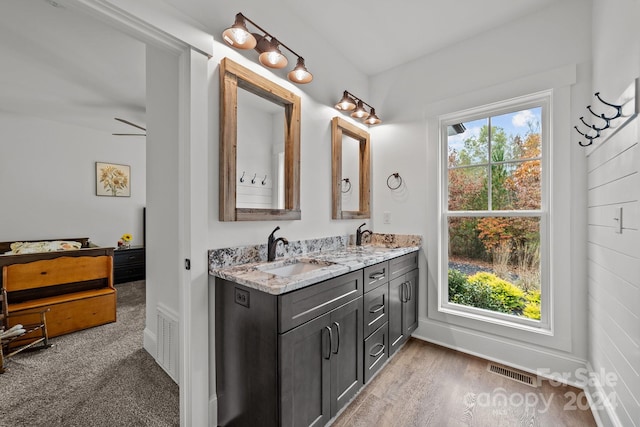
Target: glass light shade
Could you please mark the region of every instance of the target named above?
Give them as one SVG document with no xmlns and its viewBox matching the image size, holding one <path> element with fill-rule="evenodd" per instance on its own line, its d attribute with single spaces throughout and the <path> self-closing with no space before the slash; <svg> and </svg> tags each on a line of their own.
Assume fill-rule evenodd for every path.
<svg viewBox="0 0 640 427">
<path fill-rule="evenodd" d="M 335 105 L 335 108 L 342 111 L 350 111 L 355 109 L 356 107 L 356 103 L 354 99 L 350 97 L 347 91 L 344 91 L 342 99 Z"/>
<path fill-rule="evenodd" d="M 265 66 L 271 68 L 279 69 L 285 67 L 288 63 L 287 59 L 278 48 L 279 43 L 274 39 L 272 39 L 270 49 L 264 52 L 259 55 L 259 61 Z"/>
<path fill-rule="evenodd" d="M 313 76 L 306 68 L 304 63 L 304 59 L 299 57 L 297 61 L 297 65 L 293 70 L 289 72 L 288 76 L 289 80 L 295 83 L 305 84 L 311 82 L 313 78 Z"/>
<path fill-rule="evenodd" d="M 375 109 L 371 107 L 371 111 L 369 115 L 364 121 L 365 124 L 369 125 L 373 125 L 380 124 L 381 120 L 379 119 L 375 113 Z"/>
<path fill-rule="evenodd" d="M 351 117 L 360 119 L 365 118 L 370 114 L 365 110 L 365 109 L 362 101 L 358 101 L 356 109 L 351 113 Z"/>
<path fill-rule="evenodd" d="M 252 49 L 255 47 L 257 42 L 255 37 L 247 30 L 244 17 L 240 13 L 236 15 L 235 22 L 232 26 L 226 29 L 222 34 L 222 36 L 226 43 L 231 46 L 238 49 Z"/>
</svg>

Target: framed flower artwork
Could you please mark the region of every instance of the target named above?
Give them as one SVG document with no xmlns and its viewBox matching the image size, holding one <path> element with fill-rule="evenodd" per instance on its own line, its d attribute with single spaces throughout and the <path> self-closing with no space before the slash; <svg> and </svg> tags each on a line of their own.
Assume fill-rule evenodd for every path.
<svg viewBox="0 0 640 427">
<path fill-rule="evenodd" d="M 108 163 L 96 162 L 96 195 L 99 196 L 124 197 L 130 197 L 130 166 Z"/>
</svg>

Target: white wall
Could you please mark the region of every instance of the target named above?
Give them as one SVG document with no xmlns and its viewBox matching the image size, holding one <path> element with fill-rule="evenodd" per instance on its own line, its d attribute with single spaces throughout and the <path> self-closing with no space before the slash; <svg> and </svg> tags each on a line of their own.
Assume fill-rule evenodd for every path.
<svg viewBox="0 0 640 427">
<path fill-rule="evenodd" d="M 147 169 L 148 182 L 147 197 L 147 223 L 146 276 L 147 292 L 146 296 L 145 349 L 156 357 L 157 306 L 161 305 L 177 319 L 179 316 L 179 287 L 181 283 L 179 274 L 182 270 L 183 262 L 180 258 L 182 231 L 180 220 L 182 177 L 180 173 L 180 162 L 178 96 L 178 76 L 179 70 L 177 56 L 152 46 L 147 46 L 147 124 L 148 130 Z M 163 70 L 162 74 L 153 70 Z"/>
<path fill-rule="evenodd" d="M 60 238 L 89 237 L 94 243 L 103 246 L 116 246 L 119 238 L 125 233 L 132 233 L 134 246 L 143 243 L 142 219 L 146 196 L 146 182 L 145 137 L 119 137 L 90 129 L 33 117 L 12 115 L 0 111 L 0 198 L 2 205 L 0 225 L 0 241 Z M 96 161 L 131 165 L 131 197 L 112 197 L 96 196 L 96 178 L 95 165 Z"/>
<path fill-rule="evenodd" d="M 638 118 L 604 143 L 595 139 L 594 150 L 588 150 L 588 208 L 589 360 L 592 371 L 605 373 L 609 376 L 599 375 L 591 391 L 601 404 L 595 407 L 604 425 L 640 426 L 640 321 L 638 311 L 640 304 L 640 252 L 638 248 L 640 221 L 640 211 L 638 201 L 640 197 L 640 157 L 638 151 Z M 640 2 L 627 0 L 593 0 L 593 80 L 592 93 L 599 91 L 604 99 L 614 101 L 633 80 L 640 76 L 640 37 L 637 24 L 640 20 Z M 623 233 L 618 235 L 614 230 L 614 208 L 623 207 Z M 610 406 L 602 404 L 604 396 L 612 398 Z M 593 100 L 594 110 L 599 103 Z"/>
<path fill-rule="evenodd" d="M 410 63 L 375 76 L 371 81 L 372 101 L 387 118 L 384 125 L 372 129 L 373 164 L 373 221 L 377 231 L 417 233 L 425 237 L 420 284 L 421 299 L 419 328 L 414 335 L 454 348 L 532 371 L 573 372 L 585 364 L 587 352 L 585 261 L 578 252 L 573 256 L 574 247 L 584 247 L 585 195 L 580 190 L 585 178 L 583 153 L 572 144 L 571 119 L 583 105 L 584 95 L 589 89 L 590 31 L 588 25 L 572 25 L 591 21 L 590 9 L 580 0 L 568 0 Z M 441 270 L 439 257 L 438 116 L 553 88 L 551 172 L 554 180 L 551 196 L 552 231 L 551 235 L 552 275 L 554 308 L 552 314 L 554 325 L 552 335 L 539 334 L 438 312 L 438 278 Z M 387 189 L 386 180 L 392 172 L 399 172 L 405 186 L 395 192 Z M 391 212 L 391 225 L 382 224 L 383 211 Z"/>
</svg>

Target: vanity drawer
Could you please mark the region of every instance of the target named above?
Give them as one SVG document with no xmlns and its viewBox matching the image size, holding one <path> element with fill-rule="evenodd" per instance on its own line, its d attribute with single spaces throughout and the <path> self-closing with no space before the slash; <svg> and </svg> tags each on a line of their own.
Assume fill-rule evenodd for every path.
<svg viewBox="0 0 640 427">
<path fill-rule="evenodd" d="M 278 332 L 283 333 L 291 329 L 330 311 L 335 308 L 363 295 L 363 271 L 359 270 L 297 290 L 278 296 L 279 313 L 278 326 Z"/>
<path fill-rule="evenodd" d="M 364 367 L 364 380 L 365 384 L 369 381 L 374 374 L 383 366 L 388 357 L 388 324 L 386 322 L 364 341 L 364 356 L 365 360 Z"/>
<path fill-rule="evenodd" d="M 366 337 L 387 322 L 388 312 L 388 286 L 381 286 L 365 294 L 364 297 L 364 336 Z"/>
<path fill-rule="evenodd" d="M 387 261 L 364 268 L 364 282 L 365 280 L 364 291 L 365 293 L 370 291 L 375 288 L 386 283 L 389 279 L 388 275 L 389 269 L 389 265 L 388 261 Z"/>
<path fill-rule="evenodd" d="M 413 252 L 394 259 L 389 260 L 389 280 L 392 280 L 414 269 L 418 268 L 418 252 Z"/>
</svg>

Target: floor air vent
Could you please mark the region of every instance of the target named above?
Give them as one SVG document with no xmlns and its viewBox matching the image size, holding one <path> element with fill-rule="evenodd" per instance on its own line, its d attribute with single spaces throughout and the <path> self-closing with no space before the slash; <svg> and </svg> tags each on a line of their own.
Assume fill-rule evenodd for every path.
<svg viewBox="0 0 640 427">
<path fill-rule="evenodd" d="M 537 381 L 536 377 L 530 374 L 518 371 L 512 368 L 497 364 L 493 363 L 489 363 L 488 367 L 488 371 L 496 374 L 510 379 L 533 387 L 537 387 Z"/>
</svg>

